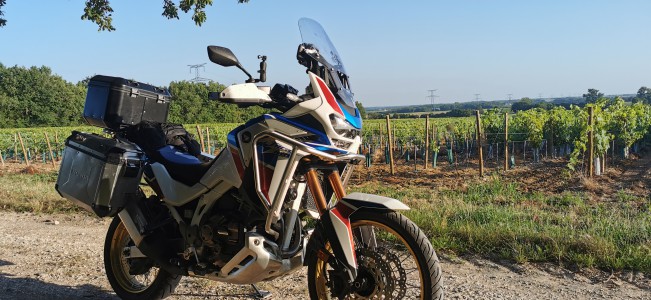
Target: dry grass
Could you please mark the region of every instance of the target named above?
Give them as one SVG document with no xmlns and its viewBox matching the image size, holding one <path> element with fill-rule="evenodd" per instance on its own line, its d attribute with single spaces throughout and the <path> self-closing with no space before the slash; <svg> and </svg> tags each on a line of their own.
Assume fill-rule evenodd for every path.
<svg viewBox="0 0 651 300">
<path fill-rule="evenodd" d="M 20 172 L 12 174 L 6 174 L 0 175 L 0 209 L 22 212 L 51 213 L 73 211 L 80 211 L 77 207 L 69 201 L 61 198 L 54 188 L 57 174 L 53 172 L 40 173 L 35 168 L 30 168 L 30 171 L 35 171 L 34 174 Z"/>
</svg>

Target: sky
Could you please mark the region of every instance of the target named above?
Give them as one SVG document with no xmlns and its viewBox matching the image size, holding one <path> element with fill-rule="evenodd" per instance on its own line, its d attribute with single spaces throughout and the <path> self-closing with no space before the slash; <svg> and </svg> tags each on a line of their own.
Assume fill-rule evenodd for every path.
<svg viewBox="0 0 651 300">
<path fill-rule="evenodd" d="M 366 106 L 394 106 L 430 103 L 429 90 L 435 90 L 435 104 L 460 101 L 513 99 L 579 96 L 592 87 L 606 94 L 633 94 L 642 86 L 651 86 L 651 0 L 606 1 L 598 0 L 494 0 L 488 1 L 472 0 L 440 1 L 430 0 L 393 1 L 377 0 L 373 1 L 253 0 L 246 4 L 238 4 L 236 0 L 216 0 L 206 11 L 208 19 L 201 27 L 195 26 L 190 14 L 180 13 L 180 20 L 168 20 L 162 16 L 162 1 L 144 0 L 134 1 L 112 0 L 114 32 L 98 32 L 96 24 L 81 20 L 85 0 L 8 0 L 3 9 L 8 24 L 0 29 L 0 62 L 6 66 L 47 66 L 68 81 L 75 82 L 95 74 L 125 77 L 166 87 L 172 81 L 188 80 L 194 77 L 188 65 L 207 63 L 199 75 L 226 85 L 243 82 L 246 78 L 238 69 L 221 67 L 209 62 L 205 46 L 216 45 L 230 48 L 249 72 L 255 74 L 258 67 L 257 55 L 268 55 L 267 85 L 287 82 L 302 91 L 308 82 L 304 69 L 295 59 L 296 49 L 301 40 L 296 22 L 302 17 L 309 17 L 321 23 L 339 52 L 349 74 L 356 99 Z"/>
</svg>

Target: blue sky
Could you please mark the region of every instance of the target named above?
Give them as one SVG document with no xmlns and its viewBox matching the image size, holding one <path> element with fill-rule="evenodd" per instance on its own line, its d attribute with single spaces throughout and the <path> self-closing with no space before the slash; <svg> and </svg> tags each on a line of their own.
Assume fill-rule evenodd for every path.
<svg viewBox="0 0 651 300">
<path fill-rule="evenodd" d="M 231 48 L 249 71 L 255 74 L 258 54 L 268 55 L 268 83 L 290 83 L 301 91 L 308 81 L 303 68 L 296 63 L 295 52 L 300 39 L 297 22 L 300 17 L 311 17 L 322 24 L 339 51 L 350 75 L 356 98 L 367 106 L 401 105 L 429 103 L 427 89 L 437 89 L 438 103 L 474 100 L 477 93 L 482 100 L 529 97 L 579 96 L 589 88 L 596 88 L 607 94 L 635 93 L 640 86 L 651 86 L 651 1 L 548 0 L 544 1 L 468 0 L 446 1 L 372 1 L 252 0 L 247 4 L 237 4 L 235 0 L 217 0 L 207 9 L 208 21 L 201 27 L 196 27 L 187 14 L 181 14 L 181 20 L 168 20 L 162 17 L 162 1 L 137 1 L 113 0 L 115 32 L 98 32 L 96 24 L 80 20 L 84 5 L 84 0 L 8 0 L 4 10 L 8 25 L 0 29 L 0 62 L 6 66 L 47 66 L 67 80 L 75 82 L 93 74 L 120 76 L 160 85 L 193 77 L 186 65 L 208 63 L 201 75 L 224 84 L 244 81 L 243 73 L 234 68 L 223 68 L 208 62 L 206 45 L 219 45 Z"/>
</svg>

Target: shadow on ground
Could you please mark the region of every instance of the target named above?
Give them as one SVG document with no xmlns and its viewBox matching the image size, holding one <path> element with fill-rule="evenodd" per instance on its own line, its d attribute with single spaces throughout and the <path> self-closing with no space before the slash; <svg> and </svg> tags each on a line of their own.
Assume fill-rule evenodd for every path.
<svg viewBox="0 0 651 300">
<path fill-rule="evenodd" d="M 97 286 L 86 284 L 75 286 L 68 286 L 49 283 L 36 278 L 22 277 L 18 277 L 12 274 L 0 272 L 0 300 L 10 299 L 14 300 L 67 299 L 118 299 L 114 294 Z M 14 265 L 11 262 L 0 260 L 0 266 Z"/>
</svg>

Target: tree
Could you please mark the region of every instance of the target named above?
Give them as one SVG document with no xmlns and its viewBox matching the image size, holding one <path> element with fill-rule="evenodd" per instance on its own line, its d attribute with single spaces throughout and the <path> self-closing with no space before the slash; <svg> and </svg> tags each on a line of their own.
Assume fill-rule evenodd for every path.
<svg viewBox="0 0 651 300">
<path fill-rule="evenodd" d="M 359 110 L 361 118 L 366 118 L 366 112 L 364 107 L 362 103 L 358 101 L 355 102 L 357 109 Z"/>
<path fill-rule="evenodd" d="M 604 94 L 599 92 L 599 90 L 595 89 L 588 89 L 588 93 L 587 94 L 583 94 L 583 98 L 585 98 L 585 102 L 588 103 L 593 103 L 597 102 L 597 100 L 604 97 Z"/>
<path fill-rule="evenodd" d="M 521 111 L 528 110 L 534 107 L 533 100 L 529 98 L 525 97 L 519 101 L 515 103 L 513 103 L 511 107 L 512 111 L 516 112 Z"/>
<path fill-rule="evenodd" d="M 199 123 L 240 123 L 261 115 L 269 111 L 257 106 L 245 108 L 239 108 L 235 105 L 222 103 L 221 102 L 208 99 L 208 92 L 220 92 L 226 87 L 216 82 L 211 82 L 207 84 L 184 81 L 171 82 L 169 87 L 172 98 L 168 119 L 170 122 L 186 124 Z"/>
<path fill-rule="evenodd" d="M 645 87 L 647 86 L 642 86 L 638 91 L 635 100 L 635 102 L 641 102 L 649 104 L 651 104 L 651 88 Z"/>
<path fill-rule="evenodd" d="M 14 66 L 9 68 L 0 65 L 0 127 L 62 126 L 81 125 L 81 113 L 83 109 L 85 94 L 85 87 L 66 82 L 59 76 L 52 73 L 50 68 L 44 66 L 27 68 Z"/>
<path fill-rule="evenodd" d="M 180 0 L 178 5 L 172 0 L 163 0 L 163 16 L 169 19 L 175 18 L 179 20 L 179 9 L 187 14 L 192 9 L 192 19 L 196 25 L 201 26 L 206 20 L 205 7 L 213 5 L 213 0 Z M 109 0 L 87 0 L 85 4 L 84 13 L 81 17 L 82 20 L 88 20 L 98 25 L 98 31 L 114 31 L 115 29 L 112 24 L 112 15 L 113 11 Z M 0 27 L 6 26 L 6 20 L 2 18 L 3 14 L 2 7 L 6 4 L 6 0 L 0 0 Z M 238 3 L 245 3 L 250 0 L 238 0 Z"/>
</svg>

